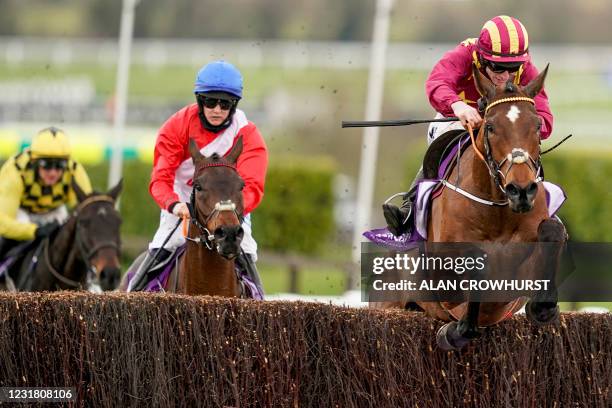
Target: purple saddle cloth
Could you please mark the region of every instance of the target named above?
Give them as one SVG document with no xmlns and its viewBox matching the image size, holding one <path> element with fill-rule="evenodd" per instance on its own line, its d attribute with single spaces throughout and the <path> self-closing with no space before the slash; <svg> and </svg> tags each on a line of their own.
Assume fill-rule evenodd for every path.
<svg viewBox="0 0 612 408">
<path fill-rule="evenodd" d="M 171 273 L 174 268 L 179 257 L 184 254 L 187 245 L 183 245 L 178 248 L 160 271 L 158 275 L 154 277 L 148 282 L 143 291 L 148 292 L 163 292 L 164 288 L 167 283 Z M 262 292 L 242 268 L 239 267 L 236 261 L 235 266 L 237 274 L 240 280 L 241 285 L 244 289 L 245 293 L 245 297 L 257 300 L 263 300 L 264 296 Z M 135 270 L 128 272 L 128 282 L 132 280 Z"/>
</svg>

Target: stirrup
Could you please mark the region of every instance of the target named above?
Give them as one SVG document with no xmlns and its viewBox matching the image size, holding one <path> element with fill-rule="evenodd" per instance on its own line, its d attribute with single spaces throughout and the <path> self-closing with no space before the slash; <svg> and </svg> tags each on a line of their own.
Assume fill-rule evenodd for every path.
<svg viewBox="0 0 612 408">
<path fill-rule="evenodd" d="M 412 214 L 414 203 L 411 202 L 410 208 L 408 210 L 407 215 L 403 221 L 402 220 L 402 224 L 403 226 L 407 225 L 409 220 L 412 215 Z M 400 209 L 401 211 L 401 208 Z"/>
<path fill-rule="evenodd" d="M 383 204 L 387 204 L 394 199 L 399 196 L 404 196 L 410 192 L 400 192 L 391 196 L 385 200 Z"/>
</svg>

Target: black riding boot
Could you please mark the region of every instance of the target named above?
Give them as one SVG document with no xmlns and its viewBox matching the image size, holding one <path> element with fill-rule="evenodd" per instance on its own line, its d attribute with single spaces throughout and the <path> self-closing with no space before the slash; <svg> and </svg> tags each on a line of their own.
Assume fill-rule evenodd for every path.
<svg viewBox="0 0 612 408">
<path fill-rule="evenodd" d="M 408 192 L 403 197 L 403 203 L 401 207 L 398 207 L 392 204 L 383 204 L 383 214 L 387 223 L 387 227 L 392 234 L 396 236 L 400 236 L 412 230 L 414 226 L 412 214 L 412 207 L 417 191 L 417 184 L 424 179 L 423 170 L 421 167 L 411 185 Z"/>
<path fill-rule="evenodd" d="M 17 246 L 20 242 L 15 240 L 6 238 L 4 237 L 0 237 L 0 262 L 4 260 L 4 259 L 8 254 L 11 249 Z"/>
<path fill-rule="evenodd" d="M 264 293 L 263 286 L 257 269 L 255 263 L 251 257 L 251 255 L 247 254 L 243 251 L 240 252 L 242 253 L 238 256 L 237 261 L 238 265 L 245 271 L 257 288 L 260 294 L 263 300 Z M 256 294 L 250 294 L 257 300 Z"/>
<path fill-rule="evenodd" d="M 162 248 L 161 249 L 156 249 L 148 250 L 144 258 L 131 281 L 129 287 L 129 291 L 140 291 L 144 289 L 148 283 L 150 279 L 149 273 L 158 265 L 165 261 L 172 253 L 172 252 Z M 155 255 L 158 250 L 160 251 L 155 258 Z"/>
</svg>

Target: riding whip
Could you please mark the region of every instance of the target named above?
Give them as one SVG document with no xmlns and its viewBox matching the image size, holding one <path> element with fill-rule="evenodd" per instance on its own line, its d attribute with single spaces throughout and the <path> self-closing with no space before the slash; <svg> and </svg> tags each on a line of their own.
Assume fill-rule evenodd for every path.
<svg viewBox="0 0 612 408">
<path fill-rule="evenodd" d="M 127 292 L 138 291 L 142 290 L 144 286 L 143 283 L 143 279 L 150 266 L 155 262 L 159 254 L 164 247 L 170 239 L 183 220 L 180 218 L 174 227 L 165 239 L 161 246 L 156 251 L 154 255 L 148 259 L 148 262 L 141 264 L 139 268 L 136 272 L 134 276 L 131 280 L 128 286 Z M 147 257 L 145 257 L 145 261 L 147 261 Z"/>
<path fill-rule="evenodd" d="M 571 134 L 567 136 L 550 148 L 540 153 L 542 155 L 546 154 L 552 151 L 558 147 L 567 140 L 574 135 Z"/>
<path fill-rule="evenodd" d="M 416 124 L 439 122 L 454 122 L 460 120 L 456 117 L 445 117 L 447 118 L 429 119 L 417 119 L 395 120 L 371 121 L 342 121 L 342 128 L 365 127 L 381 127 L 402 126 L 406 126 Z"/>
</svg>

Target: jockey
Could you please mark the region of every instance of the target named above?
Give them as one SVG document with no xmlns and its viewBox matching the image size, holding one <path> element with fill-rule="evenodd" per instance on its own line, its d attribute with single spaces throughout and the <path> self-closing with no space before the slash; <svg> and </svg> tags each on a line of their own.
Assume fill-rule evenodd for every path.
<svg viewBox="0 0 612 408">
<path fill-rule="evenodd" d="M 441 135 L 450 130 L 467 128 L 468 123 L 473 129 L 479 128 L 482 122 L 478 101 L 481 96 L 477 91 L 472 74 L 473 64 L 497 86 L 503 85 L 509 80 L 518 85 L 524 86 L 536 77 L 539 72 L 531 62 L 528 50 L 528 33 L 520 21 L 510 16 L 497 16 L 485 23 L 478 38 L 469 38 L 444 55 L 433 68 L 425 84 L 426 94 L 432 106 L 437 112 L 436 119 L 455 116 L 461 121 L 455 122 L 431 123 L 427 136 L 428 145 Z M 401 209 L 391 204 L 383 204 L 383 212 L 390 232 L 399 237 L 413 228 L 411 213 L 412 203 L 416 194 L 416 186 L 423 178 L 422 167 L 406 195 Z M 534 98 L 536 110 L 542 120 L 540 133 L 542 139 L 548 138 L 552 132 L 553 120 L 546 92 L 543 90 Z"/>
<path fill-rule="evenodd" d="M 242 249 L 248 259 L 241 255 L 237 261 L 246 266 L 256 284 L 260 281 L 254 263 L 257 258 L 257 244 L 252 235 L 250 214 L 261 202 L 264 192 L 264 185 L 268 161 L 267 148 L 258 129 L 237 106 L 242 97 L 243 81 L 241 73 L 230 63 L 223 61 L 215 61 L 206 65 L 197 73 L 194 90 L 196 102 L 183 108 L 169 118 L 159 131 L 154 152 L 154 166 L 149 187 L 150 194 L 161 209 L 160 224 L 147 253 L 141 265 L 147 265 L 149 270 L 163 261 L 177 248 L 185 243 L 181 230 L 177 229 L 162 249 L 162 244 L 180 217 L 189 217 L 188 203 L 192 188 L 188 183 L 192 176 L 194 168 L 188 147 L 190 138 L 194 139 L 201 151 L 205 148 L 209 151 L 206 156 L 216 153 L 223 156 L 231 150 L 240 135 L 243 139 L 243 150 L 237 161 L 237 170 L 246 184 L 243 190 L 244 212 Z M 147 271 L 138 270 L 129 285 L 128 291 L 140 289 Z M 150 265 L 153 255 L 161 248 L 154 264 Z"/>
<path fill-rule="evenodd" d="M 82 165 L 70 159 L 71 151 L 66 135 L 61 129 L 50 127 L 40 131 L 33 139 L 30 147 L 7 160 L 0 170 L 0 260 L 2 260 L 10 248 L 22 241 L 27 241 L 48 236 L 58 228 L 61 223 L 67 219 L 68 213 L 66 206 L 73 208 L 79 203 L 71 183 L 76 183 L 88 195 L 92 190 L 89 178 Z"/>
</svg>

